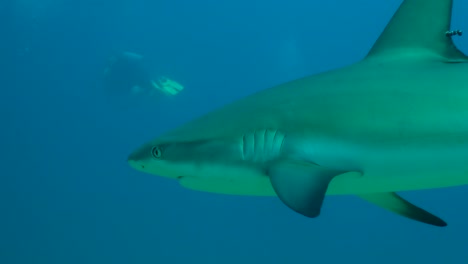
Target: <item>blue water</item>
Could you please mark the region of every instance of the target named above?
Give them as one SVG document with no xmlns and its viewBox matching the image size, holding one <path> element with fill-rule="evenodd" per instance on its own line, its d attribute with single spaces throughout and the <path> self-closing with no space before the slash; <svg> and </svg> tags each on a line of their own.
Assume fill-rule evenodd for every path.
<svg viewBox="0 0 468 264">
<path fill-rule="evenodd" d="M 1 119 L 0 236 L 0 264 L 149 263 L 362 263 L 468 263 L 468 187 L 461 187 L 402 193 L 407 199 L 444 218 L 450 224 L 445 228 L 437 228 L 399 217 L 351 196 L 327 197 L 320 218 L 308 219 L 293 212 L 274 197 L 242 197 L 211 194 L 183 189 L 174 181 L 137 172 L 127 165 L 126 157 L 137 146 L 163 132 L 238 98 L 283 82 L 356 62 L 365 55 L 401 1 L 366 0 L 288 1 L 245 0 L 231 1 L 201 0 L 116 1 L 66 0 L 1 0 L 0 5 L 0 115 Z M 169 74 L 185 85 L 186 90 L 174 99 L 124 108 L 114 106 L 101 86 L 103 70 L 108 56 L 127 49 L 150 58 L 159 71 Z M 455 0 L 453 27 L 467 31 L 468 0 Z M 456 44 L 468 53 L 468 36 L 456 38 Z"/>
</svg>

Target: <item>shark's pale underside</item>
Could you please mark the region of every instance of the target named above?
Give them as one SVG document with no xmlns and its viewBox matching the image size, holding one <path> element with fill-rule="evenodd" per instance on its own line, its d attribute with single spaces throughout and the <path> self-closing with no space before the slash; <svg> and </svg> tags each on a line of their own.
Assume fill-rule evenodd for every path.
<svg viewBox="0 0 468 264">
<path fill-rule="evenodd" d="M 450 30 L 452 0 L 406 0 L 401 5 L 366 57 L 362 60 L 350 66 L 300 79 L 262 91 L 227 105 L 147 143 L 130 155 L 128 160 L 131 166 L 140 171 L 176 179 L 187 188 L 210 192 L 240 195 L 277 196 L 288 207 L 307 217 L 319 216 L 325 195 L 355 195 L 367 201 L 406 217 L 437 226 L 447 225 L 442 219 L 406 201 L 394 192 L 464 185 L 468 182 L 468 58 L 454 46 L 451 36 L 445 33 Z"/>
</svg>

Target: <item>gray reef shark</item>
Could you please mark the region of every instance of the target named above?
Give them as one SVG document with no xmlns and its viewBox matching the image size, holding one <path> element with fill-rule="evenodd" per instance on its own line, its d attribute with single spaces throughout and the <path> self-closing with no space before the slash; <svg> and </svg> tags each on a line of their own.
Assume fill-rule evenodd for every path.
<svg viewBox="0 0 468 264">
<path fill-rule="evenodd" d="M 140 147 L 128 157 L 129 164 L 139 171 L 175 179 L 186 188 L 208 192 L 237 195 L 276 196 L 288 207 L 305 216 L 313 218 L 319 216 L 325 195 L 355 195 L 369 202 L 411 219 L 437 226 L 447 226 L 443 220 L 403 199 L 395 192 L 464 185 L 468 182 L 468 57 L 455 47 L 451 36 L 459 31 L 450 31 L 453 0 L 406 0 L 401 5 L 365 58 L 349 66 L 299 79 L 254 94 L 234 102 L 171 131 Z"/>
</svg>

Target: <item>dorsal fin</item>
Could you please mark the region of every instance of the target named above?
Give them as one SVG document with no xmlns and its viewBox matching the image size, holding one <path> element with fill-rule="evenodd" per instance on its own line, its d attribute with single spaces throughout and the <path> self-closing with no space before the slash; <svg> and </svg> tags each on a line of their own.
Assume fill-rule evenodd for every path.
<svg viewBox="0 0 468 264">
<path fill-rule="evenodd" d="M 366 58 L 383 57 L 390 57 L 394 59 L 400 57 L 438 58 L 445 61 L 452 62 L 459 62 L 468 61 L 468 57 L 455 47 L 451 37 L 446 35 L 446 32 L 450 30 L 453 0 L 405 0 L 394 15 L 370 51 Z"/>
</svg>

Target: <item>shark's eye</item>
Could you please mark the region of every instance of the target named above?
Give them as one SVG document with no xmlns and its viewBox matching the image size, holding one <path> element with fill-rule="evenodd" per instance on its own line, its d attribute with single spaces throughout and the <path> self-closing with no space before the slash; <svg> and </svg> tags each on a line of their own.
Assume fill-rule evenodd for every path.
<svg viewBox="0 0 468 264">
<path fill-rule="evenodd" d="M 162 149 L 158 146 L 154 146 L 151 151 L 153 157 L 157 159 L 161 158 L 162 154 Z"/>
</svg>

